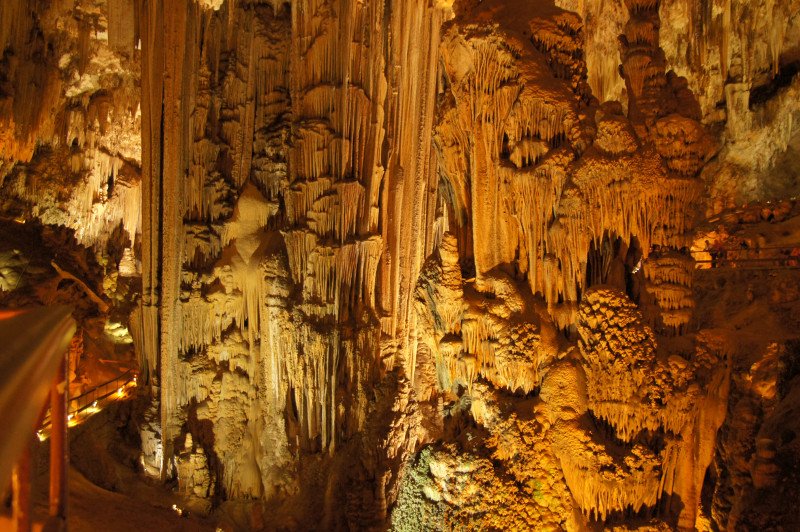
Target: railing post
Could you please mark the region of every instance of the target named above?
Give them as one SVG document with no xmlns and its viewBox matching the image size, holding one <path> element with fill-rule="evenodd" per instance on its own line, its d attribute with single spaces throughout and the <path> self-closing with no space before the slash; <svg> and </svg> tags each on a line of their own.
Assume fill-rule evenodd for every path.
<svg viewBox="0 0 800 532">
<path fill-rule="evenodd" d="M 30 442 L 23 452 L 13 469 L 12 478 L 13 508 L 13 520 L 16 532 L 30 532 L 32 523 L 31 518 L 31 472 L 32 448 L 33 442 Z"/>
<path fill-rule="evenodd" d="M 51 523 L 59 528 L 66 524 L 67 489 L 68 447 L 68 421 L 67 417 L 69 396 L 68 365 L 68 352 L 65 352 L 63 359 L 59 366 L 58 372 L 51 390 L 51 427 L 50 450 L 50 480 L 49 491 L 50 497 L 49 514 Z"/>
</svg>

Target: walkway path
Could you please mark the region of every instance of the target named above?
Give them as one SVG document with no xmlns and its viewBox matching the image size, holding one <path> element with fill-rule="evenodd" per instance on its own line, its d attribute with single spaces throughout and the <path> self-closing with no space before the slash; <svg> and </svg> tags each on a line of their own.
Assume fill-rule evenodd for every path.
<svg viewBox="0 0 800 532">
<path fill-rule="evenodd" d="M 128 370 L 115 378 L 94 387 L 80 395 L 70 399 L 70 406 L 68 411 L 69 427 L 74 426 L 90 416 L 98 412 L 109 403 L 126 397 L 130 389 L 137 385 L 137 374 L 132 370 Z M 39 439 L 44 440 L 49 436 L 50 420 L 48 412 L 38 433 Z"/>
<path fill-rule="evenodd" d="M 767 270 L 793 270 L 800 269 L 800 243 L 795 245 L 766 247 L 762 248 L 715 248 L 699 251 L 692 251 L 695 261 L 697 270 L 726 269 Z"/>
</svg>

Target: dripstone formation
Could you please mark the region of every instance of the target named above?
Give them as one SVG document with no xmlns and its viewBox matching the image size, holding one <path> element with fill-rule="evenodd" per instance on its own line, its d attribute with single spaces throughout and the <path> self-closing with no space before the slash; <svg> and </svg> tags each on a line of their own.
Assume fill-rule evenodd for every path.
<svg viewBox="0 0 800 532">
<path fill-rule="evenodd" d="M 779 423 L 798 411 L 799 294 L 778 297 L 751 287 L 773 281 L 737 277 L 726 284 L 699 277 L 722 211 L 746 201 L 788 200 L 798 192 L 800 5 L 797 0 L 580 0 L 61 0 L 52 2 L 15 0 L 0 4 L 0 206 L 6 216 L 64 228 L 102 264 L 97 288 L 130 331 L 146 401 L 135 415 L 141 447 L 140 474 L 175 484 L 188 509 L 212 517 L 237 504 L 252 529 L 565 530 L 710 530 L 800 526 L 794 507 L 760 511 L 758 491 L 784 483 L 783 498 L 798 492 L 798 441 Z M 740 309 L 733 291 L 755 304 L 773 298 L 771 327 L 741 322 L 742 340 L 728 323 Z M 24 260 L 10 254 L 1 279 L 20 278 Z M 787 220 L 785 246 L 800 230 Z M 786 271 L 781 281 L 792 287 L 797 272 Z"/>
</svg>

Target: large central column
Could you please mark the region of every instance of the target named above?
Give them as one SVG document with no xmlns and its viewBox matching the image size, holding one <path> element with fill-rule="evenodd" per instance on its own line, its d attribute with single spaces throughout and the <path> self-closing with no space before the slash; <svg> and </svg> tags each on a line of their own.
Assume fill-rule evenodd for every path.
<svg viewBox="0 0 800 532">
<path fill-rule="evenodd" d="M 161 401 L 162 477 L 166 476 L 172 454 L 172 441 L 176 434 L 175 418 L 176 410 L 175 375 L 178 350 L 177 332 L 181 326 L 178 302 L 182 259 L 183 218 L 181 201 L 187 168 L 187 146 L 190 97 L 195 76 L 188 70 L 194 50 L 194 28 L 196 5 L 186 0 L 167 0 L 163 2 L 143 0 L 139 7 L 142 30 L 143 73 L 142 82 L 143 146 L 143 306 L 142 313 L 145 359 L 148 363 L 147 371 L 156 370 Z"/>
</svg>

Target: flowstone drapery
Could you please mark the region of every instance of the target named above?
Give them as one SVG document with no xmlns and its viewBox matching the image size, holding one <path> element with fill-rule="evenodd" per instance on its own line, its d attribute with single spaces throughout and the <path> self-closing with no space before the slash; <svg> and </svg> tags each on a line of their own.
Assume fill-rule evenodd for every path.
<svg viewBox="0 0 800 532">
<path fill-rule="evenodd" d="M 87 314 L 99 303 L 115 330 L 130 330 L 146 405 L 133 417 L 141 442 L 141 471 L 176 487 L 194 514 L 239 516 L 246 526 L 296 529 L 584 528 L 597 526 L 706 527 L 757 522 L 746 499 L 779 479 L 778 462 L 794 444 L 775 419 L 793 418 L 776 389 L 792 376 L 793 301 L 771 293 L 785 320 L 762 333 L 772 341 L 736 343 L 724 316 L 708 303 L 708 290 L 737 291 L 751 303 L 760 300 L 749 280 L 710 282 L 697 273 L 697 256 L 712 270 L 726 258 L 714 239 L 747 223 L 746 212 L 714 217 L 721 209 L 752 199 L 789 198 L 797 193 L 799 0 L 402 0 L 5 0 L 0 6 L 0 227 L 29 222 L 61 227 L 62 248 L 97 256 L 72 269 L 98 279 Z M 767 204 L 756 233 L 735 244 L 743 254 L 768 243 L 766 224 L 785 223 L 773 243 L 790 247 L 781 264 L 794 264 L 792 204 Z M 25 269 L 43 258 L 15 244 L 0 254 L 0 290 L 10 293 L 45 274 Z M 47 231 L 31 223 L 23 234 Z M 719 225 L 733 216 L 736 228 Z"/>
</svg>

